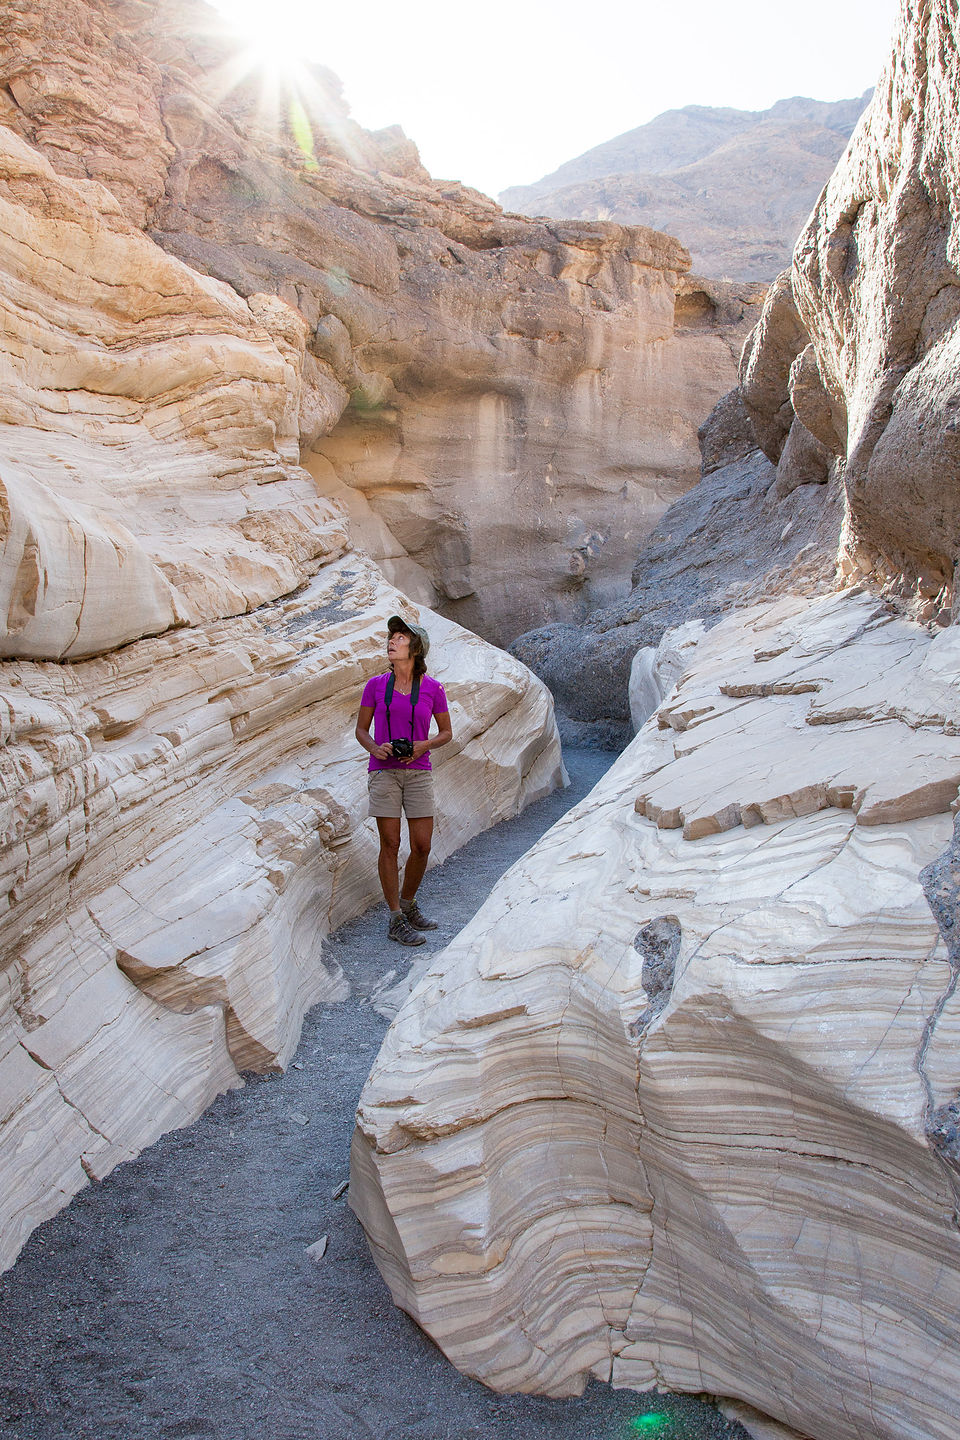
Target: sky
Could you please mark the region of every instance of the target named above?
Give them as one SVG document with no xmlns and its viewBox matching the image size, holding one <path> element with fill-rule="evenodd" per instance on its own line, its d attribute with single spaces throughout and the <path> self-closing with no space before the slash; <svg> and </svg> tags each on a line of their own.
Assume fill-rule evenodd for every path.
<svg viewBox="0 0 960 1440">
<path fill-rule="evenodd" d="M 595 9 L 581 0 L 483 0 L 483 4 L 418 0 L 405 5 L 378 0 L 213 0 L 214 5 L 251 40 L 257 53 L 276 62 L 319 61 L 340 75 L 354 119 L 370 130 L 398 123 L 417 144 L 424 164 L 436 178 L 461 180 L 494 196 L 509 185 L 530 183 L 595 145 L 646 122 L 664 110 L 694 104 L 758 110 L 795 94 L 828 101 L 855 96 L 874 84 L 886 59 L 900 0 L 793 0 L 610 0 Z"/>
</svg>

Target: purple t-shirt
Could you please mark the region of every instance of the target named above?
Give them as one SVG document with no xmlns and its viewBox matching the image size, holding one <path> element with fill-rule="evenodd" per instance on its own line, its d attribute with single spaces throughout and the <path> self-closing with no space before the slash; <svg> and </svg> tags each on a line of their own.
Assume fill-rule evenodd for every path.
<svg viewBox="0 0 960 1440">
<path fill-rule="evenodd" d="M 394 738 L 402 737 L 422 741 L 428 739 L 432 716 L 444 714 L 448 709 L 448 702 L 442 685 L 427 674 L 421 677 L 416 711 L 411 728 L 411 696 L 402 694 L 395 688 L 390 705 L 390 730 Z M 361 707 L 374 707 L 373 737 L 376 744 L 388 743 L 385 694 L 389 676 L 389 672 L 374 677 L 367 682 L 362 695 Z M 418 760 L 407 763 L 397 759 L 380 760 L 371 755 L 368 767 L 370 771 L 385 769 L 431 769 L 430 751 L 426 751 Z"/>
</svg>

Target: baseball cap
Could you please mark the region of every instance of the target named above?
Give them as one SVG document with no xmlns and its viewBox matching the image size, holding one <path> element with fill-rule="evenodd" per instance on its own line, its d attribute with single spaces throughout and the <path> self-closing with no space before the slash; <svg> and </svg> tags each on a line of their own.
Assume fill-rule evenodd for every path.
<svg viewBox="0 0 960 1440">
<path fill-rule="evenodd" d="M 391 634 L 399 630 L 404 631 L 419 638 L 422 645 L 422 652 L 425 659 L 429 650 L 430 643 L 427 631 L 421 626 L 407 621 L 398 615 L 393 615 L 387 620 L 387 632 Z"/>
</svg>

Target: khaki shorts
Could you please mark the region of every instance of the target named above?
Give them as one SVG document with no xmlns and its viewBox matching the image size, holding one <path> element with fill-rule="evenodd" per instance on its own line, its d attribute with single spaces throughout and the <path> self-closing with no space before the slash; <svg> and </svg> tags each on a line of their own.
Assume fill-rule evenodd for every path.
<svg viewBox="0 0 960 1440">
<path fill-rule="evenodd" d="M 433 776 L 431 771 L 419 769 L 387 769 L 371 771 L 368 776 L 369 816 L 377 818 L 399 818 L 404 812 L 408 819 L 433 817 L 434 813 L 434 799 Z"/>
</svg>

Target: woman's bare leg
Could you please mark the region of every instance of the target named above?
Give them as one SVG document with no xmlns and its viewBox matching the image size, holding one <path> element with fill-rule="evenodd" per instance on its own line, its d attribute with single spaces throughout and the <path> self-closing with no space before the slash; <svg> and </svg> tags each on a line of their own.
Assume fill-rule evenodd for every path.
<svg viewBox="0 0 960 1440">
<path fill-rule="evenodd" d="M 432 816 L 416 818 L 408 818 L 408 827 L 410 846 L 410 853 L 405 867 L 401 899 L 411 902 L 415 897 L 427 866 L 431 848 L 434 820 Z"/>
<path fill-rule="evenodd" d="M 378 873 L 385 900 L 391 912 L 400 910 L 398 859 L 401 834 L 401 819 L 397 817 L 375 817 L 380 839 L 380 850 L 378 862 Z"/>
</svg>

